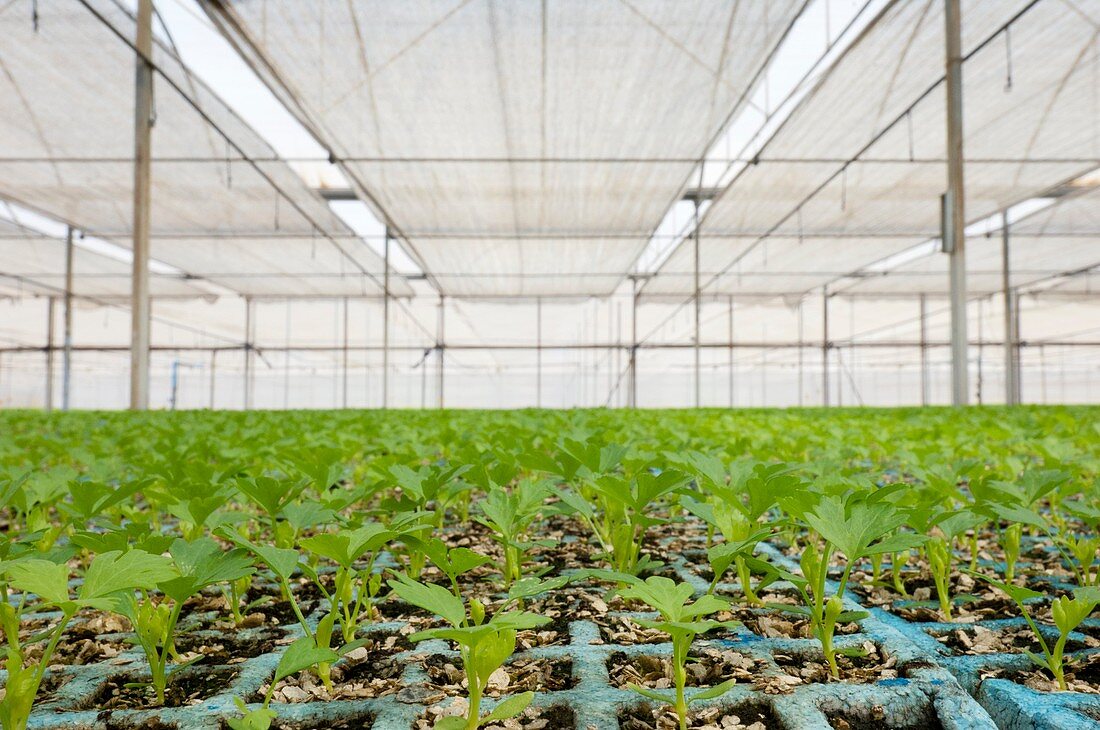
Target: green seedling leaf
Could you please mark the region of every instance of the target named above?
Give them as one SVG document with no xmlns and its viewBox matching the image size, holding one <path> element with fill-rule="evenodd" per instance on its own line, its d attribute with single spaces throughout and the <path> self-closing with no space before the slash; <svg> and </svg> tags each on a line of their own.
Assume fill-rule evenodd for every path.
<svg viewBox="0 0 1100 730">
<path fill-rule="evenodd" d="M 887 544 L 886 550 L 879 550 L 873 543 L 905 523 L 905 514 L 889 503 L 848 500 L 848 504 L 840 497 L 834 496 L 821 499 L 814 511 L 805 514 L 805 519 L 809 526 L 843 553 L 850 562 L 870 554 L 905 549 L 906 541 L 902 540 Z"/>
<path fill-rule="evenodd" d="M 988 583 L 999 589 L 1011 598 L 1017 603 L 1022 605 L 1025 601 L 1042 597 L 1042 593 L 1025 587 L 996 580 L 984 574 L 966 569 L 962 569 L 967 573 Z"/>
<path fill-rule="evenodd" d="M 549 592 L 560 589 L 570 582 L 571 578 L 567 576 L 560 576 L 549 579 L 543 580 L 534 577 L 521 579 L 512 585 L 508 593 L 508 599 L 513 600 L 525 600 Z"/>
<path fill-rule="evenodd" d="M 140 550 L 133 550 L 123 553 L 111 552 L 96 556 L 86 573 L 78 595 L 81 603 L 95 606 L 94 602 L 121 592 L 139 589 L 151 589 L 163 582 L 170 580 L 178 575 L 169 558 L 159 555 L 152 555 Z"/>
<path fill-rule="evenodd" d="M 289 578 L 299 566 L 301 555 L 295 550 L 255 544 L 234 531 L 227 529 L 218 530 L 219 535 L 256 555 L 279 578 L 285 580 Z"/>
<path fill-rule="evenodd" d="M 172 543 L 169 551 L 173 562 L 180 575 L 158 586 L 163 593 L 181 603 L 197 593 L 204 587 L 218 583 L 231 581 L 250 575 L 254 572 L 253 560 L 246 550 L 238 548 L 225 553 L 213 539 L 201 538 L 192 542 L 178 539 Z"/>
<path fill-rule="evenodd" d="M 729 691 L 736 683 L 736 679 L 730 679 L 720 684 L 701 691 L 691 696 L 689 700 L 691 702 L 711 699 L 719 697 Z"/>
<path fill-rule="evenodd" d="M 69 602 L 69 569 L 67 565 L 40 559 L 23 559 L 7 564 L 5 568 L 12 585 L 22 591 L 36 594 L 46 602 L 56 605 Z"/>
<path fill-rule="evenodd" d="M 318 664 L 335 662 L 341 656 L 335 651 L 326 647 L 318 647 L 312 637 L 301 637 L 287 647 L 278 663 L 272 684 Z"/>
<path fill-rule="evenodd" d="M 403 573 L 395 575 L 396 579 L 387 581 L 392 590 L 400 597 L 407 602 L 431 612 L 439 616 L 455 627 L 460 626 L 466 618 L 466 611 L 462 600 L 443 587 L 435 585 L 419 583 Z"/>
<path fill-rule="evenodd" d="M 505 699 L 501 702 L 489 713 L 478 721 L 479 726 L 511 718 L 523 712 L 534 698 L 534 693 L 530 691 Z"/>
<path fill-rule="evenodd" d="M 666 704 L 672 704 L 675 700 L 675 694 L 671 691 L 663 691 L 652 689 L 633 683 L 628 683 L 627 688 L 649 699 Z"/>
<path fill-rule="evenodd" d="M 249 710 L 243 701 L 235 697 L 234 701 L 238 709 L 243 715 L 239 718 L 228 718 L 226 722 L 232 730 L 268 730 L 277 716 L 276 712 L 268 708 L 259 708 L 255 710 Z"/>
</svg>

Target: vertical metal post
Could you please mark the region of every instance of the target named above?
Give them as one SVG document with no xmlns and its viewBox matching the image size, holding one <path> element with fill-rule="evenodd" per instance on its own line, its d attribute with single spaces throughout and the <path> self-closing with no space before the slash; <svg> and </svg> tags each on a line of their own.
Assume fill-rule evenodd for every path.
<svg viewBox="0 0 1100 730">
<path fill-rule="evenodd" d="M 1013 313 L 1012 331 L 1013 337 L 1013 358 L 1016 374 L 1016 401 L 1018 405 L 1023 403 L 1022 365 L 1021 362 L 1021 322 L 1020 293 L 1013 290 L 1012 295 L 1013 305 L 1012 309 Z"/>
<path fill-rule="evenodd" d="M 984 334 L 983 330 L 984 324 L 983 299 L 977 299 L 977 349 L 976 372 L 976 398 L 978 406 L 983 404 L 983 395 L 984 375 L 983 366 L 984 344 Z"/>
<path fill-rule="evenodd" d="M 607 388 L 608 395 L 605 402 L 608 407 L 610 406 L 610 400 L 613 393 L 615 381 L 616 371 L 613 367 L 613 349 L 611 344 L 614 337 L 614 321 L 612 317 L 613 308 L 610 299 L 606 301 L 607 309 L 607 318 L 608 334 L 607 341 L 608 345 L 607 360 L 608 381 Z"/>
<path fill-rule="evenodd" d="M 210 370 L 209 399 L 209 409 L 213 410 L 215 406 L 216 374 L 217 356 L 218 351 L 215 349 L 211 349 Z"/>
<path fill-rule="evenodd" d="M 384 261 L 383 292 L 384 296 L 383 309 L 383 355 L 382 378 L 382 408 L 387 410 L 389 402 L 388 378 L 389 374 L 389 321 L 390 285 L 390 248 L 391 234 L 387 227 L 384 242 Z"/>
<path fill-rule="evenodd" d="M 615 301 L 616 314 L 615 341 L 614 357 L 615 365 L 614 370 L 615 378 L 620 378 L 621 374 L 622 338 L 622 301 Z M 622 402 L 622 392 L 617 385 L 622 382 L 618 380 L 615 386 L 616 394 L 616 405 Z"/>
<path fill-rule="evenodd" d="M 701 356 L 700 344 L 701 330 L 700 265 L 699 209 L 699 199 L 697 195 L 694 200 L 693 252 L 694 326 L 694 407 L 699 408 L 701 404 Z"/>
<path fill-rule="evenodd" d="M 65 272 L 63 326 L 63 367 L 62 390 L 62 410 L 70 410 L 71 398 L 72 332 L 73 270 L 74 253 L 73 234 L 72 227 L 68 225 L 66 235 Z"/>
<path fill-rule="evenodd" d="M 630 407 L 636 409 L 637 407 L 637 352 L 638 348 L 637 329 L 637 313 L 638 291 L 637 280 L 635 277 L 632 281 L 632 303 L 631 326 L 631 345 L 629 365 L 630 373 Z"/>
<path fill-rule="evenodd" d="M 348 409 L 349 367 L 349 302 L 348 297 L 343 297 L 343 327 L 342 358 L 342 409 Z"/>
<path fill-rule="evenodd" d="M 252 303 L 251 297 L 245 297 L 245 308 L 244 365 L 244 410 L 250 410 L 252 406 Z"/>
<path fill-rule="evenodd" d="M 952 401 L 955 406 L 967 405 L 969 394 L 968 374 L 967 295 L 965 251 L 965 198 L 963 144 L 963 105 L 961 37 L 961 0 L 945 0 L 946 65 L 948 190 L 946 198 L 943 232 L 944 247 L 949 256 L 951 317 Z"/>
<path fill-rule="evenodd" d="M 822 348 L 822 406 L 829 407 L 829 331 L 828 308 L 828 293 L 827 286 L 823 287 L 822 297 L 823 315 L 822 319 L 823 325 Z"/>
<path fill-rule="evenodd" d="M 536 365 L 536 407 L 541 409 L 542 403 L 542 297 L 536 298 L 536 354 L 537 358 Z"/>
<path fill-rule="evenodd" d="M 801 408 L 804 404 L 804 316 L 804 300 L 800 298 L 798 306 L 798 349 L 797 358 L 798 384 L 797 388 L 798 396 L 798 404 Z"/>
<path fill-rule="evenodd" d="M 440 293 L 439 301 L 438 324 L 438 363 L 439 367 L 438 374 L 438 408 L 443 410 L 445 402 L 445 309 L 445 297 Z"/>
<path fill-rule="evenodd" d="M 919 298 L 919 328 L 920 350 L 920 368 L 921 406 L 927 406 L 930 401 L 930 383 L 928 375 L 927 320 L 926 295 L 921 294 Z"/>
<path fill-rule="evenodd" d="M 133 235 L 132 252 L 130 407 L 133 410 L 146 410 L 149 404 L 150 314 L 149 287 L 149 256 L 152 111 L 153 97 L 153 69 L 147 59 L 151 58 L 152 46 L 152 0 L 138 0 L 137 14 L 136 47 L 137 52 L 135 86 Z"/>
<path fill-rule="evenodd" d="M 54 353 L 55 309 L 55 298 L 51 296 L 48 300 L 47 311 L 47 329 L 45 387 L 45 397 L 44 408 L 47 413 L 53 410 Z"/>
<path fill-rule="evenodd" d="M 169 409 L 173 411 L 177 409 L 178 388 L 179 378 L 179 353 L 177 352 L 175 357 L 172 362 L 170 370 L 170 388 Z"/>
<path fill-rule="evenodd" d="M 371 401 L 370 392 L 370 359 L 371 355 L 370 342 L 370 304 L 369 300 L 364 300 L 364 342 L 367 349 L 364 352 L 364 408 L 370 408 Z"/>
<path fill-rule="evenodd" d="M 729 407 L 732 409 L 735 405 L 735 382 L 734 359 L 734 317 L 733 296 L 729 294 L 728 301 L 728 392 Z"/>
<path fill-rule="evenodd" d="M 1010 230 L 1007 210 L 1002 215 L 1002 288 L 1004 312 L 1004 362 L 1006 394 L 1004 402 L 1008 405 L 1016 405 L 1020 402 L 1019 373 L 1016 351 L 1016 343 L 1014 322 L 1016 313 L 1016 308 L 1011 285 L 1010 250 Z"/>
<path fill-rule="evenodd" d="M 283 406 L 284 410 L 289 408 L 290 372 L 291 311 L 291 301 L 288 299 L 286 303 L 284 330 L 284 343 L 285 349 L 284 353 Z"/>
</svg>

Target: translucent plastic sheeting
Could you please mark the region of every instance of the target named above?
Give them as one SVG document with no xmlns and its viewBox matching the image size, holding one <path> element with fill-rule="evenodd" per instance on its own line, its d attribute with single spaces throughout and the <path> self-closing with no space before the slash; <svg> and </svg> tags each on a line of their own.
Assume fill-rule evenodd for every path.
<svg viewBox="0 0 1100 730">
<path fill-rule="evenodd" d="M 687 181 L 687 177 L 729 117 L 745 103 L 754 76 L 802 6 L 800 0 L 760 3 L 569 0 L 551 3 L 474 0 L 407 3 L 279 0 L 272 2 L 202 3 L 304 122 L 342 160 L 347 177 L 376 203 L 380 214 L 404 233 L 430 274 L 438 271 L 444 293 L 492 295 L 530 293 L 510 278 L 551 273 L 553 283 L 530 291 L 606 294 L 613 288 L 613 277 L 571 278 L 572 271 L 607 271 L 621 279 Z M 598 247 L 577 245 L 564 269 L 557 256 L 531 257 L 524 249 L 526 235 L 547 233 L 584 239 L 611 233 L 628 235 Z M 479 273 L 480 257 L 454 262 L 450 242 L 434 236 L 504 237 L 492 277 L 458 278 Z"/>
<path fill-rule="evenodd" d="M 707 285 L 703 292 L 704 297 L 735 295 L 801 295 L 884 258 L 895 252 L 920 243 L 924 238 L 901 236 L 847 240 L 835 237 L 802 237 L 774 236 L 757 243 L 753 238 L 740 238 L 703 236 L 699 240 L 700 282 Z M 694 291 L 694 242 L 689 240 L 680 246 L 663 268 L 661 273 L 643 288 L 644 298 L 673 297 Z M 736 258 L 737 263 L 729 267 L 730 261 Z"/>
<path fill-rule="evenodd" d="M 1095 240 L 1100 239 L 1100 178 L 1093 183 L 1097 186 L 1093 192 L 1060 201 L 1055 205 L 1050 207 L 1014 224 L 1011 229 L 1016 234 L 1027 234 L 1056 236 L 1071 235 L 1091 236 Z"/>
<path fill-rule="evenodd" d="M 114 0 L 39 0 L 37 30 L 21 5 L 9 4 L 0 10 L 0 33 L 5 38 L 0 61 L 0 195 L 94 234 L 127 246 L 132 221 L 134 70 L 135 23 L 128 10 Z M 235 235 L 294 234 L 319 238 L 351 233 L 285 163 L 276 160 L 271 148 L 179 63 L 158 31 L 153 55 L 155 74 L 151 213 L 152 237 L 168 236 L 155 244 L 158 256 L 189 273 L 191 242 L 173 238 L 179 234 Z M 284 254 L 273 244 L 265 255 L 249 257 L 250 274 L 280 273 L 272 263 Z M 291 278 L 280 286 L 283 294 L 316 294 L 315 286 L 298 287 Z M 229 269 L 235 268 L 231 244 L 218 254 Z M 378 256 L 362 252 L 357 258 L 372 259 L 370 269 L 382 271 Z"/>
<path fill-rule="evenodd" d="M 64 241 L 39 235 L 13 224 L 0 220 L 0 285 L 8 296 L 63 296 L 65 289 L 65 269 L 66 245 Z M 76 246 L 73 252 L 73 293 L 75 297 L 111 300 L 129 298 L 131 291 L 131 268 L 129 264 Z M 178 277 L 150 273 L 150 289 L 154 296 L 200 296 L 204 293 Z"/>
<path fill-rule="evenodd" d="M 432 276 L 449 295 L 471 298 L 482 296 L 567 297 L 598 293 L 611 294 L 644 246 L 642 239 L 627 240 L 603 238 L 589 239 L 541 237 L 524 239 L 510 237 L 505 239 L 437 238 L 417 243 L 421 251 L 431 250 Z"/>
<path fill-rule="evenodd" d="M 942 1 L 894 2 L 805 99 L 762 151 L 759 164 L 748 166 L 706 213 L 702 226 L 704 237 L 728 233 L 811 237 L 818 234 L 841 235 L 823 261 L 830 262 L 866 245 L 862 237 L 880 235 L 939 236 L 940 196 L 946 187 L 944 59 Z M 1092 6 L 1071 3 L 963 2 L 964 93 L 967 217 L 976 221 L 1093 169 L 1100 154 L 1100 89 L 1094 36 L 1100 20 Z M 721 267 L 733 267 L 743 252 L 734 250 Z M 792 280 L 787 291 L 802 291 L 806 280 Z M 901 292 L 908 282 L 881 285 Z M 678 252 L 666 268 L 683 265 Z M 689 295 L 692 285 L 684 282 L 679 291 Z M 659 287 L 660 276 L 646 288 Z M 897 252 L 910 243 L 901 240 Z"/>
<path fill-rule="evenodd" d="M 377 296 L 380 290 L 377 284 L 383 277 L 383 261 L 361 240 L 353 237 L 338 239 L 336 243 L 316 235 L 309 237 L 280 235 L 225 238 L 190 237 L 175 239 L 157 238 L 152 242 L 152 254 L 157 259 L 186 269 L 190 273 L 231 289 L 255 297 L 286 296 L 291 293 L 297 296 Z M 404 280 L 394 276 L 391 280 L 391 290 L 396 294 L 408 294 L 410 290 Z M 366 270 L 374 276 L 375 282 L 362 275 Z"/>
<path fill-rule="evenodd" d="M 1010 287 L 1023 290 L 1064 273 L 1100 265 L 1100 249 L 1096 238 L 1086 237 L 1037 236 L 1015 234 L 1010 237 Z M 944 294 L 948 293 L 948 257 L 941 253 L 926 256 L 893 269 L 885 275 L 870 277 L 843 289 L 856 293 L 895 293 L 899 291 Z M 999 233 L 991 236 L 968 239 L 966 252 L 967 264 L 967 292 L 972 295 L 996 293 L 1002 291 L 1002 241 Z"/>
</svg>

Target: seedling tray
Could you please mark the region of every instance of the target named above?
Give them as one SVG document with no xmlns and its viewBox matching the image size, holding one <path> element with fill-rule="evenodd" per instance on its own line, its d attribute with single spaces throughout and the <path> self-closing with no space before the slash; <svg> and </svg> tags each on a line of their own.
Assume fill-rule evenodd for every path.
<svg viewBox="0 0 1100 730">
<path fill-rule="evenodd" d="M 767 693 L 746 680 L 718 699 L 695 703 L 692 709 L 717 708 L 721 715 L 764 709 L 777 726 L 793 729 L 866 728 L 981 730 L 993 728 L 1094 728 L 1100 723 L 1100 696 L 1039 692 L 1004 679 L 981 679 L 981 673 L 994 667 L 1025 668 L 1029 661 L 1021 654 L 952 655 L 934 636 L 961 625 L 911 622 L 881 607 L 870 607 L 857 632 L 837 637 L 837 646 L 872 644 L 895 662 L 899 677 L 863 684 L 842 682 L 804 683 L 778 694 Z M 214 694 L 194 705 L 156 709 L 94 709 L 105 687 L 121 678 L 138 678 L 145 661 L 137 648 L 96 664 L 60 668 L 47 675 L 64 682 L 36 707 L 28 727 L 43 730 L 147 728 L 214 729 L 223 727 L 225 718 L 239 716 L 233 697 L 256 698 L 273 673 L 287 641 L 302 634 L 298 625 L 286 625 L 284 641 L 270 651 L 230 664 L 191 667 L 184 672 L 213 676 L 219 687 Z M 560 708 L 573 715 L 573 726 L 582 730 L 617 730 L 624 714 L 651 703 L 633 692 L 613 685 L 608 671 L 613 657 L 668 656 L 671 644 L 619 644 L 605 641 L 593 620 L 570 620 L 567 643 L 518 651 L 513 660 L 569 661 L 573 682 L 568 689 L 536 693 L 533 708 Z M 408 730 L 435 705 L 444 707 L 459 700 L 427 691 L 425 664 L 433 655 L 452 660 L 456 655 L 445 642 L 432 640 L 392 656 L 403 665 L 399 682 L 402 691 L 377 698 L 271 704 L 279 712 L 275 727 L 308 728 L 372 727 L 376 730 Z M 734 651 L 755 661 L 754 678 L 783 675 L 775 656 L 811 657 L 819 651 L 813 639 L 763 638 L 744 628 L 713 638 L 699 638 L 694 648 Z M 665 568 L 703 593 L 708 584 L 680 554 Z M 402 620 L 371 624 L 365 631 L 382 635 L 407 630 Z M 759 550 L 775 563 L 794 569 L 794 563 L 774 546 L 762 543 Z M 999 629 L 1022 626 L 1022 618 L 964 624 Z M 262 628 L 244 629 L 234 637 L 240 643 L 261 636 Z M 846 598 L 849 609 L 860 607 L 858 596 L 850 590 Z M 720 593 L 739 593 L 735 585 L 722 583 Z M 482 711 L 490 710 L 500 699 L 485 698 Z M 322 616 L 319 608 L 308 620 L 315 622 Z"/>
</svg>

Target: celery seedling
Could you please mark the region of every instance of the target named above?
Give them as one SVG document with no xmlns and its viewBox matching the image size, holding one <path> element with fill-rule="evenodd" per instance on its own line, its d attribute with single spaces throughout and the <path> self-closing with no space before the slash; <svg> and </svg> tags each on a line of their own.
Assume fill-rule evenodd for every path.
<svg viewBox="0 0 1100 730">
<path fill-rule="evenodd" d="M 822 497 L 814 510 L 804 513 L 803 520 L 826 541 L 821 555 L 811 547 L 804 551 L 800 563 L 804 578 L 800 580 L 786 571 L 775 569 L 781 578 L 791 581 L 800 593 L 805 606 L 794 607 L 778 604 L 774 607 L 807 615 L 834 678 L 840 678 L 833 645 L 833 636 L 837 622 L 853 621 L 865 617 L 865 612 L 844 612 L 843 597 L 852 568 L 860 559 L 878 553 L 896 552 L 919 545 L 925 541 L 925 536 L 909 533 L 893 533 L 905 520 L 905 514 L 893 504 L 855 492 L 846 499 L 836 496 Z M 827 573 L 835 550 L 844 554 L 846 560 L 840 581 L 833 595 L 826 597 Z"/>
<path fill-rule="evenodd" d="M 228 718 L 227 723 L 232 730 L 268 730 L 276 716 L 275 712 L 269 707 L 276 685 L 282 680 L 303 670 L 322 665 L 329 665 L 339 659 L 340 654 L 327 647 L 318 647 L 309 636 L 300 638 L 288 646 L 281 657 L 259 708 L 249 710 L 245 703 L 238 698 L 234 698 L 234 702 L 243 715 L 239 718 Z"/>
<path fill-rule="evenodd" d="M 140 599 L 132 593 L 120 597 L 114 609 L 130 621 L 150 667 L 151 683 L 156 695 L 157 703 L 163 705 L 168 678 L 171 674 L 189 665 L 178 665 L 169 673 L 168 662 L 170 656 L 175 656 L 174 639 L 175 629 L 184 603 L 208 586 L 249 576 L 254 572 L 252 559 L 244 550 L 236 549 L 225 553 L 211 538 L 201 538 L 192 542 L 177 538 L 169 548 L 172 564 L 177 573 L 174 577 L 158 582 L 157 587 L 166 597 L 161 601 L 142 590 Z"/>
<path fill-rule="evenodd" d="M 624 575 L 630 584 L 619 592 L 623 598 L 641 600 L 660 614 L 661 620 L 633 618 L 634 622 L 644 627 L 665 632 L 671 637 L 673 647 L 672 662 L 674 689 L 672 694 L 643 687 L 632 683 L 628 685 L 630 689 L 648 698 L 673 705 L 678 717 L 680 730 L 686 730 L 688 705 L 695 701 L 715 698 L 727 692 L 736 682 L 733 678 L 689 697 L 685 697 L 686 667 L 691 646 L 696 636 L 716 628 L 734 626 L 735 622 L 722 622 L 702 618 L 707 615 L 729 609 L 729 602 L 708 594 L 691 603 L 687 603 L 695 591 L 687 582 L 678 584 L 668 578 L 654 575 L 643 582 Z"/>
<path fill-rule="evenodd" d="M 302 539 L 299 544 L 306 550 L 334 561 L 337 565 L 332 592 L 330 596 L 333 611 L 338 613 L 344 642 L 354 641 L 360 616 L 365 612 L 369 617 L 373 609 L 373 600 L 381 586 L 381 574 L 374 571 L 375 562 L 381 549 L 401 534 L 376 523 L 368 523 L 354 530 L 342 530 L 336 533 L 324 533 Z M 362 567 L 356 567 L 365 557 L 367 563 Z"/>
<path fill-rule="evenodd" d="M 948 542 L 941 538 L 934 538 L 926 544 L 927 555 L 930 569 L 936 588 L 941 611 L 948 622 L 952 620 L 952 601 L 950 593 L 950 577 L 953 564 L 950 546 Z"/>
<path fill-rule="evenodd" d="M 173 577 L 175 573 L 167 559 L 138 550 L 132 550 L 124 553 L 115 551 L 98 555 L 90 565 L 75 599 L 69 595 L 69 566 L 37 558 L 26 558 L 12 561 L 0 567 L 0 571 L 8 576 L 9 584 L 23 593 L 17 606 L 5 600 L 0 605 L 0 622 L 7 644 L 5 696 L 0 701 L 0 725 L 5 730 L 25 730 L 34 700 L 55 650 L 68 624 L 79 609 L 87 607 L 106 610 L 135 590 L 149 590 L 162 581 Z M 37 664 L 26 665 L 27 649 L 19 639 L 20 620 L 26 607 L 26 593 L 34 593 L 38 598 L 37 607 L 51 607 L 60 611 L 61 617 L 53 628 L 33 638 L 31 642 L 48 641 Z"/>
<path fill-rule="evenodd" d="M 1100 570 L 1094 578 L 1092 568 L 1096 561 L 1097 553 L 1100 548 L 1100 537 L 1070 534 L 1065 536 L 1061 541 L 1065 547 L 1072 559 L 1068 560 L 1080 586 L 1100 585 Z"/>
<path fill-rule="evenodd" d="M 648 470 L 643 470 L 629 478 L 611 474 L 603 476 L 588 485 L 596 498 L 591 501 L 578 492 L 563 490 L 558 493 L 560 497 L 592 530 L 613 570 L 635 576 L 647 569 L 658 568 L 661 564 L 640 553 L 648 528 L 666 520 L 653 515 L 653 505 L 658 499 L 683 487 L 690 480 L 687 475 L 678 471 L 668 470 L 655 474 Z"/>
<path fill-rule="evenodd" d="M 534 546 L 552 544 L 552 541 L 532 541 L 527 538 L 527 531 L 530 525 L 541 513 L 545 500 L 550 494 L 550 486 L 545 482 L 526 479 L 520 480 L 512 490 L 494 486 L 477 506 L 483 516 L 474 518 L 493 531 L 493 539 L 501 545 L 505 560 L 502 570 L 505 589 L 523 577 L 523 567 L 527 551 Z"/>
<path fill-rule="evenodd" d="M 508 719 L 522 712 L 533 699 L 533 692 L 525 692 L 505 700 L 484 717 L 480 716 L 480 704 L 490 677 L 515 652 L 516 632 L 549 623 L 548 618 L 521 611 L 499 611 L 486 621 L 485 607 L 475 598 L 470 600 L 468 610 L 462 599 L 441 586 L 420 583 L 403 574 L 396 574 L 396 580 L 388 581 L 393 591 L 408 603 L 432 612 L 446 621 L 451 627 L 426 630 L 411 635 L 409 640 L 441 639 L 455 642 L 458 646 L 468 686 L 468 710 L 465 717 L 445 717 L 435 724 L 436 730 L 473 730 L 491 722 Z M 553 585 L 564 584 L 563 578 Z"/>
<path fill-rule="evenodd" d="M 422 544 L 422 550 L 432 563 L 448 578 L 455 596 L 460 597 L 460 591 L 458 583 L 458 577 L 492 561 L 490 557 L 482 555 L 464 547 L 448 548 L 445 542 L 438 538 L 433 538 Z"/>
<path fill-rule="evenodd" d="M 1042 656 L 1029 651 L 1024 652 L 1035 664 L 1051 673 L 1061 690 L 1066 691 L 1064 650 L 1070 634 L 1100 605 L 1100 588 L 1093 586 L 1074 588 L 1073 597 L 1061 596 L 1051 602 L 1051 613 L 1059 635 L 1052 649 L 1028 610 L 1026 601 L 1044 596 L 1042 593 L 1011 583 L 998 581 L 979 573 L 973 573 L 974 576 L 986 581 L 1009 596 L 1017 605 L 1040 645 Z"/>
</svg>

